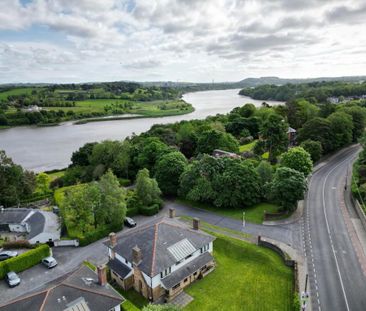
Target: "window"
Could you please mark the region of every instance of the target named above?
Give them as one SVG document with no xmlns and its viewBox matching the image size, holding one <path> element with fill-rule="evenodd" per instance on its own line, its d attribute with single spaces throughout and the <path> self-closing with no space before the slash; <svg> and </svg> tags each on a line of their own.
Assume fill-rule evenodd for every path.
<svg viewBox="0 0 366 311">
<path fill-rule="evenodd" d="M 184 283 L 188 281 L 188 278 L 185 278 L 184 281 Z"/>
<path fill-rule="evenodd" d="M 176 289 L 180 287 L 180 283 L 176 284 L 175 287 L 174 285 L 172 289 L 174 289 L 172 290 Z"/>
<path fill-rule="evenodd" d="M 208 244 L 204 246 L 200 249 L 200 252 L 201 254 L 209 250 L 209 244 Z"/>
<path fill-rule="evenodd" d="M 160 273 L 161 278 L 163 278 L 170 274 L 171 272 L 171 267 L 168 268 L 164 270 L 164 271 Z"/>
<path fill-rule="evenodd" d="M 125 263 L 128 264 L 128 260 L 126 259 L 125 258 Z"/>
</svg>

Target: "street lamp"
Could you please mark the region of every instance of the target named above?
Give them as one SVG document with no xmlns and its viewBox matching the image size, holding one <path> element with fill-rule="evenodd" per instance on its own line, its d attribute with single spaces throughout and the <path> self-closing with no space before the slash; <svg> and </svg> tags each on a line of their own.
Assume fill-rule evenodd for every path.
<svg viewBox="0 0 366 311">
<path fill-rule="evenodd" d="M 244 229 L 246 223 L 245 220 L 245 211 L 243 211 L 243 216 L 242 225 Z"/>
</svg>

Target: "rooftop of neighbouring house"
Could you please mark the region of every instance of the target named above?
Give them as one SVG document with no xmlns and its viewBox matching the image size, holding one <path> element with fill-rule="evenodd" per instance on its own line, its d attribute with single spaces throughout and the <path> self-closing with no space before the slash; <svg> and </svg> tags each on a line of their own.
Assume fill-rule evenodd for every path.
<svg viewBox="0 0 366 311">
<path fill-rule="evenodd" d="M 97 274 L 86 266 L 81 266 L 79 269 L 58 283 L 51 286 L 45 289 L 16 299 L 0 307 L 0 311 L 16 311 L 20 310 L 35 311 L 72 311 L 76 310 L 91 311 L 107 311 L 121 304 L 125 299 L 108 284 L 104 285 L 99 285 Z"/>
<path fill-rule="evenodd" d="M 0 208 L 0 224 L 20 224 L 26 217 L 29 213 L 30 211 L 29 209 L 21 208 Z"/>
<path fill-rule="evenodd" d="M 136 245 L 141 251 L 142 259 L 138 266 L 143 272 L 152 277 L 158 274 L 186 257 L 214 240 L 214 237 L 200 230 L 196 230 L 178 220 L 166 217 L 161 217 L 148 224 L 128 231 L 117 238 L 117 243 L 113 248 L 108 240 L 105 245 L 113 249 L 118 254 L 130 262 L 133 262 L 132 250 Z"/>
</svg>

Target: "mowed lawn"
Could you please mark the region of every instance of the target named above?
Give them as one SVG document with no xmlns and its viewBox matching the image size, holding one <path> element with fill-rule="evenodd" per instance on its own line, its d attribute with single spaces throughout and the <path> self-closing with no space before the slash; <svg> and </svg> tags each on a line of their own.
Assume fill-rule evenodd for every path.
<svg viewBox="0 0 366 311">
<path fill-rule="evenodd" d="M 278 205 L 269 203 L 260 203 L 255 205 L 251 207 L 243 207 L 243 209 L 237 209 L 219 208 L 211 205 L 189 201 L 184 199 L 180 199 L 176 201 L 196 208 L 200 208 L 223 216 L 240 220 L 244 219 L 243 218 L 243 212 L 245 212 L 245 220 L 252 223 L 262 224 L 263 220 L 264 211 L 268 212 L 273 213 L 279 212 L 280 208 Z"/>
<path fill-rule="evenodd" d="M 292 286 L 293 271 L 284 265 L 280 256 L 268 249 L 224 236 L 218 235 L 214 245 L 214 255 L 217 266 L 215 270 L 203 279 L 191 284 L 185 291 L 195 299 L 188 306 L 184 308 L 184 311 L 194 311 L 198 310 L 203 311 L 252 311 L 293 311 L 293 284 Z"/>
<path fill-rule="evenodd" d="M 13 95 L 27 95 L 31 93 L 34 88 L 14 88 L 16 89 L 7 90 L 9 91 L 0 92 L 0 100 L 6 100 L 8 96 Z M 40 90 L 40 89 L 41 88 L 37 89 Z"/>
</svg>

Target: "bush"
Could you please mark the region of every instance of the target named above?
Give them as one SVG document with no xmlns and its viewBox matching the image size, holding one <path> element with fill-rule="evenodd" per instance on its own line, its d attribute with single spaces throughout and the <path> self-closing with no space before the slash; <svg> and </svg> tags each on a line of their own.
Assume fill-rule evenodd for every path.
<svg viewBox="0 0 366 311">
<path fill-rule="evenodd" d="M 79 245 L 81 246 L 85 246 L 96 241 L 101 239 L 107 236 L 111 232 L 117 231 L 117 232 L 123 229 L 123 224 L 120 226 L 108 226 L 99 228 L 91 232 L 88 232 L 84 237 L 80 238 L 79 239 Z"/>
<path fill-rule="evenodd" d="M 34 247 L 26 240 L 17 240 L 19 241 L 14 241 L 4 242 L 3 247 L 5 249 L 17 249 L 26 248 L 30 249 Z"/>
<path fill-rule="evenodd" d="M 124 301 L 121 305 L 121 310 L 126 311 L 139 311 L 140 309 L 136 307 L 133 303 L 128 300 Z"/>
<path fill-rule="evenodd" d="M 127 217 L 131 217 L 135 216 L 139 214 L 139 208 L 137 207 L 133 207 L 135 208 L 128 208 L 126 214 Z"/>
<path fill-rule="evenodd" d="M 146 207 L 140 207 L 139 212 L 143 215 L 147 216 L 151 216 L 157 214 L 159 212 L 160 206 L 159 204 L 153 204 L 153 205 Z"/>
<path fill-rule="evenodd" d="M 42 259 L 50 255 L 50 250 L 49 245 L 43 244 L 16 257 L 0 262 L 0 279 L 4 278 L 6 273 L 10 271 L 19 272 L 23 271 L 41 262 Z"/>
<path fill-rule="evenodd" d="M 125 187 L 130 186 L 131 184 L 131 180 L 129 179 L 120 178 L 118 179 L 120 186 Z"/>
</svg>

